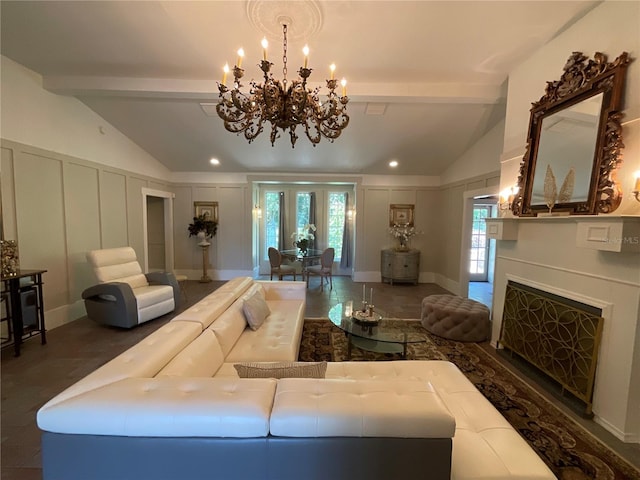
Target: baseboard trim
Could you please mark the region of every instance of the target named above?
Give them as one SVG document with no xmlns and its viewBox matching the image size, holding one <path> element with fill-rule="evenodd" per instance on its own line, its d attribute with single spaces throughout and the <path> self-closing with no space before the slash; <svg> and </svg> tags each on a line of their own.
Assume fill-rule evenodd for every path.
<svg viewBox="0 0 640 480">
<path fill-rule="evenodd" d="M 49 310 L 45 310 L 45 326 L 47 330 L 50 330 L 69 323 L 85 316 L 86 316 L 86 312 L 84 304 L 84 301 L 80 300 L 72 304 L 69 304 Z"/>
<path fill-rule="evenodd" d="M 435 274 L 435 283 L 456 295 L 460 295 L 460 283 L 444 276 L 440 274 Z"/>
<path fill-rule="evenodd" d="M 622 431 L 616 427 L 608 421 L 601 417 L 596 413 L 594 416 L 594 421 L 601 426 L 615 437 L 621 441 L 625 443 L 640 443 L 640 438 L 637 434 L 631 433 L 626 433 Z"/>
<path fill-rule="evenodd" d="M 230 280 L 237 277 L 248 277 L 255 278 L 256 276 L 254 270 L 210 270 L 207 271 L 208 276 L 213 280 L 223 281 Z M 202 276 L 202 269 L 177 269 L 173 272 L 177 274 L 186 275 L 188 280 L 200 280 Z"/>
</svg>

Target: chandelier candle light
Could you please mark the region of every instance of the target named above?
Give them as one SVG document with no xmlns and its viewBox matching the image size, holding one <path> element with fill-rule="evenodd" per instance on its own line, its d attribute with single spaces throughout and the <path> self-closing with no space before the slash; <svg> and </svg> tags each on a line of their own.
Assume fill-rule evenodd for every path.
<svg viewBox="0 0 640 480">
<path fill-rule="evenodd" d="M 283 28 L 283 81 L 276 80 L 270 72 L 272 64 L 267 59 L 268 42 L 266 38 L 262 39 L 263 58 L 259 65 L 264 77 L 264 84 L 250 82 L 251 87 L 248 94 L 241 92 L 241 80 L 245 73 L 241 67 L 244 54 L 243 49 L 238 50 L 237 62 L 233 69 L 234 83 L 232 89 L 226 86 L 229 69 L 228 64 L 224 65 L 222 83 L 218 84 L 220 101 L 216 106 L 217 115 L 224 121 L 225 129 L 238 135 L 243 134 L 250 144 L 263 130 L 266 122 L 271 124 L 270 140 L 273 147 L 276 139 L 280 137 L 278 129 L 289 132 L 292 149 L 298 138 L 295 127 L 300 126 L 315 148 L 323 136 L 331 142 L 338 138 L 349 122 L 346 106 L 349 100 L 346 94 L 346 80 L 342 79 L 342 96 L 334 93 L 338 83 L 335 78 L 335 63 L 330 66 L 331 77 L 326 82 L 329 91 L 327 99 L 323 102 L 319 99 L 319 87 L 312 90 L 307 89 L 307 81 L 312 71 L 308 66 L 309 47 L 304 45 L 304 66 L 300 68 L 298 73 L 301 80 L 292 80 L 288 86 L 287 75 L 287 24 Z"/>
</svg>

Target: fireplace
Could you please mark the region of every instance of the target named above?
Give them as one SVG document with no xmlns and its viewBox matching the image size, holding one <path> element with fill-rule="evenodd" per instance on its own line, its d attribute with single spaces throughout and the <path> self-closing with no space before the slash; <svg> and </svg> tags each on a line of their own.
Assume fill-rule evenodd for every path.
<svg viewBox="0 0 640 480">
<path fill-rule="evenodd" d="M 509 280 L 506 286 L 504 309 L 499 344 L 546 374 L 559 383 L 563 390 L 572 394 L 586 405 L 585 414 L 591 415 L 598 351 L 604 323 L 601 309 L 536 288 Z"/>
</svg>

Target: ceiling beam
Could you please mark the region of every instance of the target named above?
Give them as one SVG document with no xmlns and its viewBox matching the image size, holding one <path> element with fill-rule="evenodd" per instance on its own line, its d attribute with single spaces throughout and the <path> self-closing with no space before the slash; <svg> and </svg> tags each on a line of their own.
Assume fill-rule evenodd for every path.
<svg viewBox="0 0 640 480">
<path fill-rule="evenodd" d="M 43 76 L 43 88 L 59 95 L 81 96 L 165 98 L 203 100 L 210 100 L 218 97 L 216 80 L 203 80 L 151 78 L 82 76 Z M 442 83 L 355 83 L 347 85 L 350 100 L 356 102 L 423 103 L 497 104 L 505 100 L 506 92 L 504 86 L 484 84 Z M 321 87 L 320 94 L 327 91 L 325 85 L 318 82 L 309 82 L 309 88 Z M 245 80 L 244 85 L 247 92 L 249 80 Z"/>
</svg>

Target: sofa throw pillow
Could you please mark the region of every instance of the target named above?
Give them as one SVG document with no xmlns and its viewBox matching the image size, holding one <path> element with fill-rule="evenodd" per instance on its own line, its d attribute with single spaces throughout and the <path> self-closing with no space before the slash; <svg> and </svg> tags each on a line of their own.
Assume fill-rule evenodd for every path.
<svg viewBox="0 0 640 480">
<path fill-rule="evenodd" d="M 270 310 L 264 298 L 257 292 L 243 301 L 243 312 L 248 325 L 253 331 L 258 330 L 263 323 L 270 314 Z"/>
<path fill-rule="evenodd" d="M 325 378 L 327 364 L 326 360 L 321 362 L 283 362 L 247 363 L 233 364 L 240 378 L 273 378 L 277 379 L 284 378 Z"/>
</svg>

